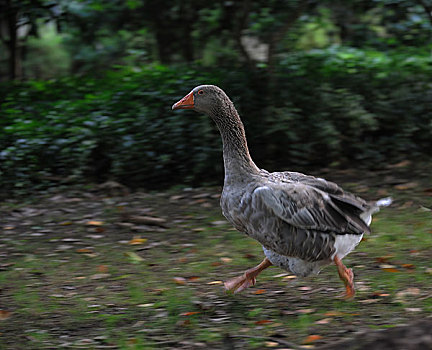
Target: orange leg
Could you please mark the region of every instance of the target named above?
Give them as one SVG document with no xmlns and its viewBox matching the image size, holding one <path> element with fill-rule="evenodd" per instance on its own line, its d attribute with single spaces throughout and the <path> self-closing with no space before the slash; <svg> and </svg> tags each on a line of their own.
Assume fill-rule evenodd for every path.
<svg viewBox="0 0 432 350">
<path fill-rule="evenodd" d="M 352 270 L 353 269 L 348 269 L 337 256 L 335 256 L 334 261 L 337 267 L 339 276 L 342 281 L 344 282 L 346 288 L 346 292 L 341 296 L 345 299 L 349 299 L 353 298 L 355 294 L 354 281 L 354 276 Z"/>
<path fill-rule="evenodd" d="M 267 268 L 272 265 L 270 261 L 266 258 L 259 264 L 255 267 L 245 271 L 243 275 L 233 278 L 229 280 L 224 283 L 225 289 L 234 293 L 238 293 L 251 286 L 255 285 L 256 281 L 256 278 L 261 271 Z"/>
</svg>

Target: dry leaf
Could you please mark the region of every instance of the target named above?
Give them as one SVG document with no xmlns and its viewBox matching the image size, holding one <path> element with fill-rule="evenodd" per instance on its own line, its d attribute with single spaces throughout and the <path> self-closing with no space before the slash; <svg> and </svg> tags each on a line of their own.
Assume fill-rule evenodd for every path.
<svg viewBox="0 0 432 350">
<path fill-rule="evenodd" d="M 320 320 L 319 320 L 314 323 L 318 324 L 328 324 L 334 319 L 330 318 L 325 318 Z"/>
<path fill-rule="evenodd" d="M 275 278 L 285 277 L 289 275 L 290 274 L 284 273 L 282 273 L 280 274 L 272 276 Z"/>
<path fill-rule="evenodd" d="M 403 268 L 410 269 L 415 269 L 415 265 L 411 264 L 403 264 L 401 265 Z"/>
<path fill-rule="evenodd" d="M 12 313 L 12 312 L 5 310 L 0 310 L 0 321 L 5 320 L 11 317 Z"/>
<path fill-rule="evenodd" d="M 297 310 L 298 313 L 303 314 L 308 314 L 312 313 L 316 311 L 316 309 L 310 308 L 308 309 L 301 309 Z"/>
<path fill-rule="evenodd" d="M 181 313 L 180 316 L 189 316 L 201 313 L 197 311 L 193 311 L 195 312 L 189 312 Z"/>
<path fill-rule="evenodd" d="M 232 262 L 232 259 L 228 257 L 221 257 L 220 260 L 224 263 L 228 263 Z"/>
<path fill-rule="evenodd" d="M 223 284 L 223 281 L 217 280 L 216 281 L 212 281 L 207 283 L 209 285 Z"/>
<path fill-rule="evenodd" d="M 424 310 L 421 308 L 405 308 L 406 311 L 411 312 L 420 312 Z"/>
<path fill-rule="evenodd" d="M 264 289 L 259 289 L 255 291 L 251 294 L 255 294 L 257 295 L 266 293 L 266 290 Z"/>
<path fill-rule="evenodd" d="M 142 238 L 139 236 L 135 236 L 135 237 L 127 243 L 130 245 L 139 245 L 144 244 L 147 240 L 147 238 Z"/>
<path fill-rule="evenodd" d="M 303 342 L 304 344 L 308 344 L 313 343 L 323 338 L 321 337 L 323 336 L 317 335 L 310 335 L 304 339 Z"/>
<path fill-rule="evenodd" d="M 256 321 L 255 324 L 258 325 L 268 324 L 274 322 L 270 320 L 258 320 L 260 321 Z"/>
<path fill-rule="evenodd" d="M 82 249 L 77 249 L 76 252 L 79 253 L 85 253 L 89 254 L 93 253 L 93 250 L 86 248 L 80 248 Z"/>
<path fill-rule="evenodd" d="M 385 268 L 381 268 L 382 270 L 388 272 L 395 273 L 402 272 L 399 269 L 395 268 L 387 268 L 383 267 Z"/>
<path fill-rule="evenodd" d="M 387 166 L 390 168 L 399 168 L 406 167 L 410 165 L 411 165 L 411 161 L 409 160 L 404 160 L 400 162 L 395 164 L 389 165 Z"/>
<path fill-rule="evenodd" d="M 188 279 L 186 280 L 193 282 L 199 280 L 200 277 L 196 276 L 191 276 L 186 278 Z"/>
<path fill-rule="evenodd" d="M 140 256 L 134 252 L 127 252 L 123 254 L 126 254 L 124 255 L 130 258 L 133 263 L 138 263 L 144 261 L 144 259 Z"/>
<path fill-rule="evenodd" d="M 141 216 L 133 215 L 129 217 L 129 220 L 137 224 L 142 224 L 158 226 L 165 228 L 166 226 L 166 220 L 161 218 L 148 216 Z"/>
<path fill-rule="evenodd" d="M 312 288 L 307 286 L 302 286 L 304 287 L 299 287 L 298 290 L 303 291 L 308 291 L 312 290 Z"/>
<path fill-rule="evenodd" d="M 298 277 L 294 275 L 289 275 L 282 278 L 285 279 L 294 279 Z"/>
<path fill-rule="evenodd" d="M 271 341 L 266 341 L 265 344 L 266 347 L 275 347 L 279 345 L 279 343 Z"/>
<path fill-rule="evenodd" d="M 108 266 L 104 265 L 99 265 L 97 269 L 99 271 L 97 272 L 103 273 L 107 273 L 108 271 Z"/>
<path fill-rule="evenodd" d="M 394 186 L 395 189 L 400 190 L 406 190 L 413 189 L 418 187 L 418 183 L 416 182 L 409 182 L 405 183 Z"/>
<path fill-rule="evenodd" d="M 395 258 L 394 257 L 393 255 L 384 255 L 386 256 L 378 257 L 375 258 L 376 262 L 383 264 L 388 262 L 391 258 Z"/>
<path fill-rule="evenodd" d="M 88 221 L 86 224 L 88 225 L 95 226 L 100 226 L 104 224 L 102 221 L 96 221 L 90 220 L 92 221 Z"/>
<path fill-rule="evenodd" d="M 176 284 L 183 285 L 185 285 L 187 282 L 185 278 L 181 277 L 174 277 L 173 280 Z"/>
</svg>

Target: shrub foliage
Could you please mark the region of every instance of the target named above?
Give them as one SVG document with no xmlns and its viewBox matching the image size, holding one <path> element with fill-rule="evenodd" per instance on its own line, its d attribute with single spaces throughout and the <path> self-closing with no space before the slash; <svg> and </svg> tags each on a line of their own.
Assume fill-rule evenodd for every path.
<svg viewBox="0 0 432 350">
<path fill-rule="evenodd" d="M 373 167 L 383 162 L 396 161 L 401 158 L 420 156 L 429 157 L 432 152 L 432 67 L 430 55 L 395 53 L 391 55 L 345 48 L 331 49 L 286 55 L 271 78 L 264 74 L 265 70 L 256 70 L 183 66 L 169 67 L 153 65 L 136 69 L 118 67 L 101 77 L 77 77 L 46 81 L 33 81 L 0 87 L 1 128 L 0 141 L 0 182 L 4 191 L 43 185 L 56 181 L 74 181 L 115 179 L 128 185 L 149 188 L 189 183 L 219 182 L 222 178 L 221 146 L 216 129 L 207 117 L 188 111 L 171 112 L 171 105 L 200 83 L 216 84 L 222 87 L 234 101 L 246 126 L 251 152 L 258 165 L 272 169 L 296 169 L 308 166 L 354 165 Z"/>
</svg>

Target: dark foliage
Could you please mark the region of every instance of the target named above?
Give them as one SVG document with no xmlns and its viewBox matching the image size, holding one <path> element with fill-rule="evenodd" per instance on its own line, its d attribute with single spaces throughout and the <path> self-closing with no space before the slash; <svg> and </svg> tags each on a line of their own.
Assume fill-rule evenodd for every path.
<svg viewBox="0 0 432 350">
<path fill-rule="evenodd" d="M 49 81 L 34 81 L 1 87 L 1 113 L 0 126 L 3 130 L 0 136 L 0 180 L 3 190 L 17 190 L 59 181 L 75 182 L 90 178 L 97 182 L 114 178 L 127 185 L 149 188 L 176 184 L 217 182 L 222 179 L 220 141 L 215 128 L 207 117 L 190 111 L 172 112 L 170 106 L 197 85 L 207 83 L 219 85 L 231 96 L 243 117 L 252 154 L 258 165 L 270 169 L 296 169 L 308 166 L 350 165 L 370 167 L 408 157 L 429 157 L 432 152 L 432 94 L 430 58 L 405 54 L 392 55 L 341 48 L 288 55 L 278 66 L 274 83 L 270 87 L 263 71 L 234 70 L 184 66 L 168 67 L 157 65 L 147 66 L 139 70 L 123 69 L 107 72 L 103 78 L 67 78 Z"/>
</svg>

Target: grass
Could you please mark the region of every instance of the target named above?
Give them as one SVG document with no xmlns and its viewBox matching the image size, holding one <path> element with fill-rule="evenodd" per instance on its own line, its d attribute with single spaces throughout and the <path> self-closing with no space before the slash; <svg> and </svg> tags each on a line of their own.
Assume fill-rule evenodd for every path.
<svg viewBox="0 0 432 350">
<path fill-rule="evenodd" d="M 53 203 L 44 195 L 30 203 L 8 203 L 1 207 L 7 219 L 3 226 L 0 280 L 1 300 L 0 309 L 13 313 L 0 322 L 0 349 L 39 349 L 63 347 L 84 347 L 90 349 L 104 346 L 121 349 L 151 349 L 201 347 L 220 349 L 232 346 L 248 349 L 264 348 L 270 339 L 284 339 L 300 346 L 309 335 L 320 335 L 315 345 L 330 343 L 348 336 L 355 329 L 383 329 L 424 317 L 432 312 L 432 274 L 430 262 L 432 257 L 432 225 L 431 212 L 424 209 L 432 206 L 432 200 L 420 188 L 410 204 L 403 193 L 394 192 L 395 204 L 379 213 L 372 224 L 373 231 L 344 262 L 355 271 L 358 294 L 354 300 L 346 301 L 334 298 L 344 289 L 334 266 L 328 266 L 318 277 L 302 279 L 280 274 L 285 271 L 272 267 L 262 273 L 256 286 L 239 295 L 226 294 L 222 288 L 221 281 L 236 275 L 259 262 L 262 257 L 261 246 L 223 223 L 217 201 L 211 194 L 217 193 L 217 189 L 202 189 L 197 191 L 146 195 L 145 206 L 152 215 L 167 218 L 167 228 L 129 224 L 131 219 L 117 208 L 122 205 L 135 216 L 143 209 L 142 197 L 133 194 L 127 197 L 112 197 L 108 202 L 87 195 L 75 202 Z M 44 214 L 16 220 L 9 214 L 27 209 L 46 210 Z M 146 238 L 146 242 L 134 245 L 128 243 L 135 236 Z M 98 226 L 87 225 L 87 221 L 97 219 L 104 222 Z M 197 200 L 194 195 L 209 191 L 209 196 Z M 184 196 L 176 201 L 169 198 L 174 195 Z M 373 187 L 365 197 L 373 198 Z M 130 252 L 137 254 L 140 259 L 131 258 Z M 31 236 L 40 231 L 42 236 Z"/>
</svg>

